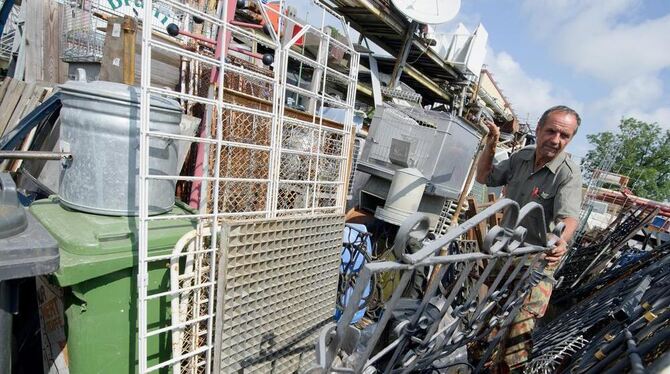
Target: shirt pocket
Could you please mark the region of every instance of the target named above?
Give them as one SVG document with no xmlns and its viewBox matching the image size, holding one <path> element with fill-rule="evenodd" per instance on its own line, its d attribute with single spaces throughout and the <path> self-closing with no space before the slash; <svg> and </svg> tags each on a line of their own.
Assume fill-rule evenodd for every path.
<svg viewBox="0 0 670 374">
<path fill-rule="evenodd" d="M 553 215 L 554 201 L 556 196 L 557 190 L 546 190 L 538 192 L 538 194 L 533 200 L 538 203 L 542 206 L 546 217 L 548 215 L 550 219 Z"/>
</svg>

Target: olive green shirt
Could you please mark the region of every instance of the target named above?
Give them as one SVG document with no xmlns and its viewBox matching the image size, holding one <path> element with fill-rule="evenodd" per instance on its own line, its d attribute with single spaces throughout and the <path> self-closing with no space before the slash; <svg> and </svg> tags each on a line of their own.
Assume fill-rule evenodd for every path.
<svg viewBox="0 0 670 374">
<path fill-rule="evenodd" d="M 562 152 L 538 170 L 534 172 L 535 154 L 535 146 L 528 146 L 511 155 L 509 159 L 492 166 L 492 170 L 487 179 L 486 185 L 493 187 L 506 185 L 505 195 L 522 206 L 531 201 L 539 203 L 544 208 L 545 227 L 542 227 L 540 216 L 533 214 L 521 223 L 528 231 L 525 242 L 541 245 L 539 233 L 542 229 L 549 233 L 553 228 L 553 224 L 559 220 L 568 217 L 579 218 L 580 209 L 582 198 L 581 192 L 582 182 L 580 167 L 568 157 L 566 153 Z M 506 223 L 507 215 L 502 220 Z"/>
</svg>

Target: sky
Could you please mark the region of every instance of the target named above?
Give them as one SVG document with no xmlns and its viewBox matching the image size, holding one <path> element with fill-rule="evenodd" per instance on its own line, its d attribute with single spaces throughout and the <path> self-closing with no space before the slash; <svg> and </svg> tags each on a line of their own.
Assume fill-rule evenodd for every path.
<svg viewBox="0 0 670 374">
<path fill-rule="evenodd" d="M 577 110 L 583 119 L 580 130 L 568 149 L 576 156 L 584 156 L 589 148 L 585 135 L 605 131 L 615 131 L 622 117 L 634 117 L 641 120 L 658 123 L 663 128 L 670 129 L 670 0 L 463 0 L 460 13 L 455 19 L 437 29 L 448 31 L 461 21 L 472 31 L 480 21 L 489 32 L 488 50 L 485 62 L 509 100 L 518 116 L 534 124 L 545 109 L 555 104 L 565 104 Z"/>
<path fill-rule="evenodd" d="M 567 149 L 578 158 L 584 156 L 590 147 L 585 135 L 606 131 L 615 131 L 622 117 L 632 117 L 657 124 L 666 129 L 670 129 L 670 0 L 462 0 L 460 12 L 454 20 L 436 27 L 437 32 L 451 32 L 461 22 L 471 31 L 481 22 L 489 33 L 488 48 L 485 63 L 520 118 L 534 124 L 545 109 L 558 104 L 568 105 L 581 113 L 582 123 L 579 132 Z M 299 13 L 306 12 L 307 7 L 299 6 Z M 290 0 L 286 2 L 300 4 L 302 0 Z"/>
</svg>

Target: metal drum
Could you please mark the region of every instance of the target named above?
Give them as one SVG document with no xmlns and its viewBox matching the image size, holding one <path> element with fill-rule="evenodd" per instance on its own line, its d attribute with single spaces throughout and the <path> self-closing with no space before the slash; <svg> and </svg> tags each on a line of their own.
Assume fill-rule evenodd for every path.
<svg viewBox="0 0 670 374">
<path fill-rule="evenodd" d="M 75 81 L 69 81 L 60 86 L 62 94 L 60 141 L 61 150 L 72 154 L 71 162 L 62 166 L 59 185 L 59 195 L 62 204 L 76 210 L 105 215 L 139 215 L 139 164 L 140 88 L 122 84 L 100 81 L 86 82 L 85 78 Z M 181 108 L 176 101 L 157 96 L 151 96 L 150 130 L 173 134 L 180 134 Z M 179 175 L 178 165 L 177 144 L 171 140 L 151 138 L 149 168 L 152 175 Z M 149 183 L 149 214 L 158 214 L 169 211 L 174 206 L 176 181 L 151 179 Z"/>
</svg>

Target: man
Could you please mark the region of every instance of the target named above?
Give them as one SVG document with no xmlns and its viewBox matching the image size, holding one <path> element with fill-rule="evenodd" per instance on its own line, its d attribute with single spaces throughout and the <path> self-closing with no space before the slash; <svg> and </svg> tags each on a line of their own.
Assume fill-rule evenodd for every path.
<svg viewBox="0 0 670 374">
<path fill-rule="evenodd" d="M 544 315 L 553 287 L 553 273 L 558 263 L 567 250 L 567 243 L 572 237 L 577 228 L 581 202 L 581 172 L 579 166 L 568 157 L 564 150 L 576 133 L 581 121 L 579 115 L 571 108 L 564 106 L 556 106 L 545 111 L 538 123 L 536 130 L 536 145 L 526 147 L 511 155 L 510 158 L 494 166 L 492 162 L 499 136 L 499 128 L 491 122 L 487 123 L 489 130 L 486 146 L 478 162 L 476 181 L 489 186 L 506 186 L 506 197 L 513 199 L 521 206 L 533 201 L 543 206 L 546 226 L 542 227 L 539 217 L 527 219 L 521 224 L 528 229 L 526 241 L 531 244 L 546 245 L 540 242 L 539 231 L 551 232 L 555 224 L 561 222 L 565 223 L 565 229 L 555 248 L 546 254 L 545 279 L 532 289 L 512 325 L 506 342 L 505 361 L 511 370 L 521 369 L 528 359 L 531 348 L 530 336 L 536 320 Z"/>
</svg>

